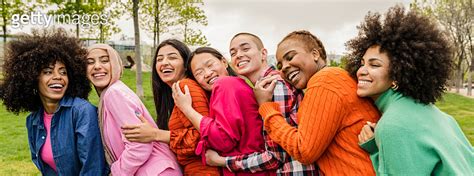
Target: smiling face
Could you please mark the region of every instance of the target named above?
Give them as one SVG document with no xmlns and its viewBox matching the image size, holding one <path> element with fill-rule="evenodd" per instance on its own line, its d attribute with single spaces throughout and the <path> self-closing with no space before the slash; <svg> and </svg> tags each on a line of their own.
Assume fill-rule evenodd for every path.
<svg viewBox="0 0 474 176">
<path fill-rule="evenodd" d="M 248 77 L 252 77 L 256 74 L 260 76 L 261 70 L 265 69 L 267 53 L 266 49 L 262 48 L 260 50 L 255 41 L 257 39 L 253 39 L 252 36 L 246 35 L 239 35 L 232 40 L 230 44 L 230 48 L 231 62 L 233 67 L 237 73 L 237 74 L 242 75 Z"/>
<path fill-rule="evenodd" d="M 317 71 L 318 66 L 317 66 L 316 62 L 319 58 L 319 54 L 315 48 L 310 52 L 306 51 L 306 49 L 302 43 L 293 39 L 289 39 L 284 41 L 278 46 L 276 54 L 277 64 L 278 69 L 280 69 L 283 78 L 298 89 L 305 89 L 309 80 Z"/>
<path fill-rule="evenodd" d="M 212 90 L 212 86 L 215 82 L 220 76 L 228 76 L 228 73 L 226 69 L 228 67 L 227 63 L 224 58 L 221 60 L 209 53 L 201 53 L 194 55 L 194 56 L 191 61 L 191 70 L 196 80 L 201 86 L 201 87 L 207 91 L 211 91 Z"/>
<path fill-rule="evenodd" d="M 112 71 L 111 66 L 110 59 L 108 54 L 105 50 L 101 49 L 94 49 L 89 52 L 89 53 L 87 57 L 87 76 L 89 80 L 90 80 L 97 90 L 99 92 L 100 92 L 104 89 L 110 84 Z"/>
<path fill-rule="evenodd" d="M 158 75 L 162 80 L 164 82 L 169 86 L 171 87 L 172 84 L 179 80 L 183 79 L 185 76 L 184 60 L 177 49 L 170 45 L 166 45 L 159 49 L 156 59 L 156 63 L 155 68 L 158 74 Z"/>
<path fill-rule="evenodd" d="M 66 67 L 61 61 L 57 61 L 53 64 L 51 64 L 41 70 L 39 77 L 38 85 L 39 95 L 41 100 L 43 104 L 50 103 L 59 103 L 60 99 L 64 96 L 67 89 L 69 80 L 68 80 Z"/>
<path fill-rule="evenodd" d="M 366 52 L 363 57 L 361 61 L 361 67 L 357 70 L 358 87 L 357 92 L 358 96 L 363 97 L 369 97 L 375 100 L 384 92 L 390 88 L 392 84 L 393 80 L 390 79 L 389 75 L 389 71 L 390 61 L 388 55 L 380 52 L 380 46 L 371 46 Z"/>
</svg>

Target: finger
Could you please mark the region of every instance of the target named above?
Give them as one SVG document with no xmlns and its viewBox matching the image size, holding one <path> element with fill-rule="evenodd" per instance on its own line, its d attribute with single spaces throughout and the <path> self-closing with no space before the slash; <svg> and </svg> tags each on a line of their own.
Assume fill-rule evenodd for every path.
<svg viewBox="0 0 474 176">
<path fill-rule="evenodd" d="M 132 139 L 135 139 L 139 137 L 139 135 L 137 134 L 126 134 L 128 135 L 124 135 L 126 139 L 127 138 L 128 140 Z"/>
<path fill-rule="evenodd" d="M 362 143 L 363 141 L 360 134 L 358 136 L 359 143 Z"/>
<path fill-rule="evenodd" d="M 185 93 L 186 95 L 190 95 L 190 91 L 188 86 L 186 84 L 184 87 Z"/>
<path fill-rule="evenodd" d="M 123 130 L 122 133 L 127 136 L 128 135 L 130 135 L 139 134 L 139 130 L 138 129 L 134 129 L 132 130 Z"/>
<path fill-rule="evenodd" d="M 127 125 L 127 124 L 123 126 L 122 125 L 121 129 L 126 130 L 131 130 L 136 128 L 140 128 L 139 127 L 138 125 Z"/>
<path fill-rule="evenodd" d="M 138 115 L 138 117 L 142 123 L 148 123 L 148 122 L 141 113 L 139 117 Z"/>
<path fill-rule="evenodd" d="M 367 122 L 370 127 L 375 128 L 376 127 L 376 123 L 368 122 Z"/>
<path fill-rule="evenodd" d="M 273 91 L 275 88 L 277 81 L 275 78 L 266 89 L 266 90 L 271 91 Z"/>
<path fill-rule="evenodd" d="M 273 80 L 277 79 L 273 77 L 266 77 L 266 78 L 259 81 L 258 84 L 262 87 L 263 87 L 268 84 L 270 84 Z"/>
<path fill-rule="evenodd" d="M 177 81 L 176 85 L 177 95 L 182 96 L 180 95 L 184 95 L 184 94 L 181 90 L 179 85 L 180 83 L 180 81 Z"/>
</svg>

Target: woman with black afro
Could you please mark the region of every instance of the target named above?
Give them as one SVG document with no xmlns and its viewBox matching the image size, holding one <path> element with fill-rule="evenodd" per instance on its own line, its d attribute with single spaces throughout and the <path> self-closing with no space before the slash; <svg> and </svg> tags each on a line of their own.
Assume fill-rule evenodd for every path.
<svg viewBox="0 0 474 176">
<path fill-rule="evenodd" d="M 43 175 L 106 175 L 108 171 L 104 155 L 97 118 L 97 108 L 85 100 L 92 89 L 86 75 L 86 58 L 87 50 L 83 48 L 79 40 L 68 36 L 63 29 L 53 30 L 34 31 L 32 35 L 22 35 L 16 40 L 9 42 L 7 46 L 3 75 L 4 79 L 1 85 L 1 98 L 8 111 L 15 113 L 27 111 L 31 112 L 26 119 L 26 124 L 30 149 L 33 162 Z"/>
<path fill-rule="evenodd" d="M 440 27 L 429 18 L 414 11 L 407 11 L 402 7 L 396 6 L 389 9 L 382 21 L 380 13 L 369 13 L 359 28 L 359 35 L 346 44 L 351 52 L 351 58 L 347 68 L 358 81 L 357 94 L 362 97 L 370 97 L 383 115 L 377 124 L 369 122 L 362 129 L 359 136 L 360 146 L 370 153 L 372 162 L 377 175 L 472 175 L 474 164 L 473 148 L 454 119 L 437 108 L 434 104 L 442 96 L 453 65 L 450 44 Z"/>
</svg>

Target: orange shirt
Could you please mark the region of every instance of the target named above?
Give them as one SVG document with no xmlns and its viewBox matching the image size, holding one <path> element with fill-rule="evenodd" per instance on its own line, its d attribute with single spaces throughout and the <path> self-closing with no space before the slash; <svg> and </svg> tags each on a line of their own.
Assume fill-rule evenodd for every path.
<svg viewBox="0 0 474 176">
<path fill-rule="evenodd" d="M 329 67 L 321 70 L 312 76 L 308 83 L 304 98 L 297 112 L 297 117 L 299 120 L 299 124 L 297 128 L 293 127 L 286 122 L 279 110 L 278 104 L 271 102 L 263 103 L 258 110 L 264 119 L 264 126 L 271 138 L 285 149 L 292 157 L 301 162 L 307 164 L 317 162 L 321 172 L 325 175 L 375 175 L 375 173 L 369 155 L 358 146 L 358 135 L 366 121 L 377 122 L 380 117 L 379 112 L 373 104 L 371 100 L 358 97 L 356 93 L 357 85 L 347 72 L 339 68 L 333 68 Z"/>
<path fill-rule="evenodd" d="M 205 165 L 203 165 L 201 157 L 195 154 L 195 150 L 200 138 L 200 133 L 186 117 L 179 108 L 175 105 L 169 121 L 170 139 L 170 148 L 177 156 L 178 161 L 183 167 L 184 175 L 221 175 L 217 167 L 212 167 Z M 208 116 L 209 113 L 208 100 L 206 93 L 196 82 L 190 79 L 184 79 L 180 81 L 180 87 L 183 92 L 186 84 L 190 91 L 192 99 L 192 107 L 199 113 L 204 116 Z"/>
</svg>

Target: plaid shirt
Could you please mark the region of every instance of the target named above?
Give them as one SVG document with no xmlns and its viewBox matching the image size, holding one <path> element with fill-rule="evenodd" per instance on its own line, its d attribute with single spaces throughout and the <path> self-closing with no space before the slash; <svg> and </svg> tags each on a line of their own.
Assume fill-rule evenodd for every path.
<svg viewBox="0 0 474 176">
<path fill-rule="evenodd" d="M 272 170 L 276 169 L 276 175 L 286 175 L 290 176 L 297 175 L 318 175 L 319 170 L 316 164 L 304 165 L 291 157 L 281 146 L 271 140 L 264 128 L 263 130 L 263 135 L 265 142 L 265 148 L 266 150 L 260 153 L 256 153 L 245 155 L 226 157 L 226 166 L 231 172 L 244 171 L 250 171 L 252 173 L 265 170 Z M 279 79 L 275 87 L 273 94 L 273 101 L 280 104 L 280 110 L 289 124 L 295 127 L 297 126 L 297 119 L 296 114 L 300 103 L 303 97 L 303 92 L 296 89 L 288 83 L 281 79 Z M 261 77 L 278 74 L 274 67 L 269 67 L 262 75 Z"/>
</svg>

